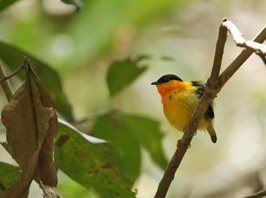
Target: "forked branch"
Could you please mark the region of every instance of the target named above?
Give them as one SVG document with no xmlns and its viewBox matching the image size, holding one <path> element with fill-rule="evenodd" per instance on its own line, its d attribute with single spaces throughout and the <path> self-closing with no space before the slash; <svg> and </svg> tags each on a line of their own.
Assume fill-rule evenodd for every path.
<svg viewBox="0 0 266 198">
<path fill-rule="evenodd" d="M 159 184 L 157 191 L 154 198 L 164 198 L 168 191 L 169 187 L 171 183 L 174 178 L 175 173 L 181 162 L 187 150 L 198 127 L 199 123 L 211 101 L 215 98 L 224 85 L 241 66 L 249 57 L 253 52 L 265 57 L 264 51 L 266 46 L 261 44 L 266 38 L 266 25 L 252 41 L 248 42 L 242 37 L 238 29 L 234 24 L 226 19 L 223 19 L 223 22 L 220 27 L 219 32 L 218 40 L 217 41 L 215 55 L 211 74 L 207 82 L 204 94 L 201 100 L 197 106 L 191 119 L 180 141 L 180 145 L 175 152 L 166 169 L 162 179 Z M 224 48 L 228 30 L 232 34 L 237 46 L 240 46 L 245 48 L 219 77 Z"/>
</svg>

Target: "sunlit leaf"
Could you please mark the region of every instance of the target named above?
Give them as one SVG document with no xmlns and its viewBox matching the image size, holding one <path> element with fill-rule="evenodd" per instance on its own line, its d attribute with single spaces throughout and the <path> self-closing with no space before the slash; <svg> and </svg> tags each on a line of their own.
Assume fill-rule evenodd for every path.
<svg viewBox="0 0 266 198">
<path fill-rule="evenodd" d="M 55 152 L 55 158 L 57 166 L 65 173 L 74 180 L 83 186 L 89 189 L 94 189 L 102 197 L 114 197 L 129 198 L 134 197 L 134 193 L 131 190 L 131 183 L 124 174 L 120 164 L 121 162 L 117 152 L 111 144 L 99 139 L 83 134 L 73 127 L 65 122 L 60 121 L 59 128 L 57 136 Z"/>
<path fill-rule="evenodd" d="M 6 43 L 0 41 L 0 57 L 7 65 L 11 70 L 15 70 L 17 68 L 21 65 L 22 65 L 23 59 L 26 55 L 30 58 L 32 65 L 32 66 L 36 72 L 40 77 L 49 91 L 49 93 L 50 93 L 56 108 L 65 118 L 69 120 L 73 120 L 72 109 L 63 91 L 62 85 L 59 74 L 53 69 L 49 66 L 41 61 L 33 57 L 29 54 Z M 23 79 L 26 77 L 20 73 L 19 76 Z"/>
<path fill-rule="evenodd" d="M 13 197 L 14 198 L 27 197 L 30 185 L 35 176 L 45 185 L 44 192 L 52 192 L 57 183 L 57 178 L 56 171 L 53 160 L 53 148 L 54 136 L 57 129 L 57 117 L 53 107 L 52 101 L 47 91 L 40 80 L 28 65 L 27 70 L 27 77 L 25 83 L 18 89 L 9 103 L 4 107 L 1 118 L 3 123 L 7 130 L 6 130 L 7 141 L 11 148 L 12 157 L 18 162 L 22 171 L 22 175 L 20 179 L 6 190 L 3 195 L 3 198 Z M 56 195 L 48 197 L 56 197 Z"/>
<path fill-rule="evenodd" d="M 141 74 L 146 70 L 146 67 L 138 67 L 135 62 L 128 59 L 127 60 L 121 61 L 117 61 L 113 62 L 111 66 L 109 68 L 107 75 L 107 82 L 109 90 L 111 96 L 115 95 L 115 94 L 127 86 L 132 82 Z"/>
<path fill-rule="evenodd" d="M 21 175 L 20 169 L 16 166 L 5 163 L 0 161 L 0 197 L 2 197 L 2 194 L 5 189 L 6 189 L 18 180 Z"/>
</svg>

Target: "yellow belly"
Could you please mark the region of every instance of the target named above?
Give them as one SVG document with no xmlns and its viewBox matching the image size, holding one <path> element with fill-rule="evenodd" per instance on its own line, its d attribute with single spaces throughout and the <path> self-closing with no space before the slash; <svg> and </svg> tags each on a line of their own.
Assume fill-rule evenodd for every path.
<svg viewBox="0 0 266 198">
<path fill-rule="evenodd" d="M 172 126 L 178 130 L 183 132 L 192 116 L 193 113 L 195 108 L 199 101 L 199 99 L 197 95 L 191 93 L 192 90 L 185 91 L 183 90 L 182 92 L 174 91 L 170 93 L 165 95 L 162 99 L 164 113 L 166 117 Z M 208 125 L 208 122 L 203 118 L 200 122 L 198 129 L 206 129 Z"/>
</svg>

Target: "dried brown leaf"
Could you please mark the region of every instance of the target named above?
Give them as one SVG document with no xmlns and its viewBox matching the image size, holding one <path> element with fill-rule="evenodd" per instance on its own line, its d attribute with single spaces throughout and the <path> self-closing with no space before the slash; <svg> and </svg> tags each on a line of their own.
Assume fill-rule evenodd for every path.
<svg viewBox="0 0 266 198">
<path fill-rule="evenodd" d="M 45 185 L 53 187 L 56 186 L 57 182 L 56 170 L 53 161 L 53 145 L 55 133 L 57 129 L 57 117 L 50 97 L 47 91 L 41 81 L 30 67 L 26 67 L 27 74 L 27 78 L 24 84 L 19 88 L 10 102 L 5 107 L 2 113 L 2 121 L 7 129 L 7 140 L 12 149 L 12 156 L 18 163 L 23 171 L 22 176 L 17 182 L 4 192 L 3 197 L 11 197 L 16 198 L 27 197 L 29 187 L 33 179 L 35 178 L 37 182 L 42 183 Z"/>
</svg>

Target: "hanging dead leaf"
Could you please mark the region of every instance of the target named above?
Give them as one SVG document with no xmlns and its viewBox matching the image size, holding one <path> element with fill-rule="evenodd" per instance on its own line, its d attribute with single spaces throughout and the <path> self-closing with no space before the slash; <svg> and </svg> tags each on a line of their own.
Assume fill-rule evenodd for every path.
<svg viewBox="0 0 266 198">
<path fill-rule="evenodd" d="M 10 197 L 15 198 L 27 197 L 29 186 L 34 178 L 39 184 L 41 183 L 52 188 L 56 186 L 57 180 L 56 171 L 53 160 L 53 148 L 54 138 L 57 128 L 57 117 L 49 94 L 36 74 L 32 70 L 27 61 L 27 64 L 25 68 L 27 73 L 27 78 L 24 84 L 19 88 L 10 102 L 5 107 L 2 113 L 2 121 L 7 130 L 7 140 L 12 149 L 12 156 L 18 163 L 23 171 L 22 176 L 17 182 L 4 192 L 3 197 L 4 198 Z"/>
</svg>

